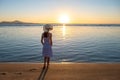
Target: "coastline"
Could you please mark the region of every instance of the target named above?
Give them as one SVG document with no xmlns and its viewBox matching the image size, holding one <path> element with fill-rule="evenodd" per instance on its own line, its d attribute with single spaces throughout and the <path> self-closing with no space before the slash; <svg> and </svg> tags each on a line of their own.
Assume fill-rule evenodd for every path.
<svg viewBox="0 0 120 80">
<path fill-rule="evenodd" d="M 61 63 L 51 63 L 49 67 L 44 69 L 43 68 L 43 63 L 29 63 L 27 62 L 23 63 L 25 62 L 20 63 L 19 61 L 19 63 L 15 62 L 16 63 L 13 62 L 9 63 L 0 63 L 0 80 L 98 80 L 96 79 L 101 80 L 119 80 L 120 78 L 119 73 L 120 75 L 120 64 L 118 63 L 63 63 L 65 62 Z"/>
</svg>

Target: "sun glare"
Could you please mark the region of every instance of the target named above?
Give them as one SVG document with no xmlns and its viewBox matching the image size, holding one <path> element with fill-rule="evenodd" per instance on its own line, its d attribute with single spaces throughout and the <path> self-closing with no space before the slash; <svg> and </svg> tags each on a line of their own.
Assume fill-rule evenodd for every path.
<svg viewBox="0 0 120 80">
<path fill-rule="evenodd" d="M 69 19 L 70 20 L 68 15 L 64 14 L 59 17 L 59 22 L 62 23 L 69 23 Z"/>
</svg>

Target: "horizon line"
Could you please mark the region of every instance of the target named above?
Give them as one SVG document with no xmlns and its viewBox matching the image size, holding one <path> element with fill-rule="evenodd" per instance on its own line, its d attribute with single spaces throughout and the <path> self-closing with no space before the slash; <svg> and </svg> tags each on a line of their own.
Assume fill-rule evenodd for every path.
<svg viewBox="0 0 120 80">
<path fill-rule="evenodd" d="M 8 22 L 12 22 L 10 23 L 15 22 L 27 23 L 38 24 L 116 24 L 120 25 L 120 23 L 63 23 L 51 22 L 43 22 L 39 23 L 41 22 L 35 22 L 37 23 L 28 21 L 15 20 L 10 20 L 12 21 L 0 21 L 0 23 Z"/>
</svg>

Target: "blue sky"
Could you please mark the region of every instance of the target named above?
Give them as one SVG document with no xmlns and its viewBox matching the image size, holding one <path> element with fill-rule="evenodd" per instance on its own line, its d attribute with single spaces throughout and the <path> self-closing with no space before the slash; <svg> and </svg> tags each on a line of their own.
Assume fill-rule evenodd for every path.
<svg viewBox="0 0 120 80">
<path fill-rule="evenodd" d="M 58 19 L 60 15 L 65 13 L 66 14 L 68 15 L 70 19 L 70 23 L 117 23 L 115 24 L 120 23 L 120 0 L 0 0 L 0 21 L 8 21 L 19 20 L 29 22 L 49 23 L 57 23 L 59 22 Z"/>
</svg>

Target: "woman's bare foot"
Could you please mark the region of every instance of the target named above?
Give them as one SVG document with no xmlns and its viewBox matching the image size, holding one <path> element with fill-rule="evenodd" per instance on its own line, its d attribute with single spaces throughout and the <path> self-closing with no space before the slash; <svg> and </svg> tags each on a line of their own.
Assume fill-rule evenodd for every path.
<svg viewBox="0 0 120 80">
<path fill-rule="evenodd" d="M 47 69 L 49 66 L 49 64 L 47 64 Z"/>
<path fill-rule="evenodd" d="M 44 70 L 46 66 L 44 64 L 43 68 Z"/>
</svg>

